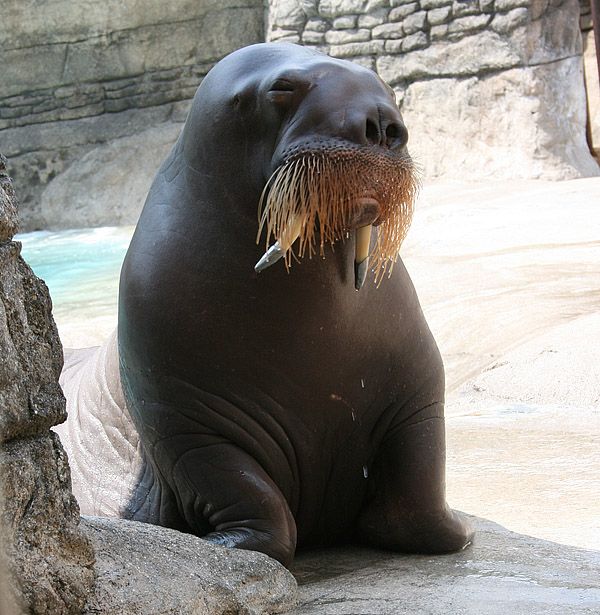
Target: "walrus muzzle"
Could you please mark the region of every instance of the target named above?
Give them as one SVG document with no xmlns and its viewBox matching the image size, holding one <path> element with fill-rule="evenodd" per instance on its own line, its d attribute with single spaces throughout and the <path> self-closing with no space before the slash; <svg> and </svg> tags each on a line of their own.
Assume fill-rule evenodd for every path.
<svg viewBox="0 0 600 615">
<path fill-rule="evenodd" d="M 358 290 L 364 282 L 370 263 L 378 285 L 385 273 L 391 274 L 402 242 L 409 228 L 419 184 L 414 164 L 407 153 L 400 154 L 382 147 L 363 147 L 344 143 L 315 149 L 294 149 L 270 177 L 260 198 L 257 243 L 265 229 L 267 251 L 254 268 L 259 273 L 283 257 L 287 269 L 291 266 L 292 258 L 299 259 L 307 254 L 311 257 L 317 253 L 324 257 L 325 244 L 346 239 L 351 231 L 356 231 L 355 252 L 355 286 Z M 370 254 L 372 226 L 378 226 L 377 239 Z M 296 252 L 292 247 L 297 239 L 298 243 Z M 271 237 L 276 242 L 269 248 Z"/>
</svg>

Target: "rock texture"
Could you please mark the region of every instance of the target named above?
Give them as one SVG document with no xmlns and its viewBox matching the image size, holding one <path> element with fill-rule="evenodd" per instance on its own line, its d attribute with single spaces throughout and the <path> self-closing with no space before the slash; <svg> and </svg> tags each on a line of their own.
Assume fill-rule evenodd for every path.
<svg viewBox="0 0 600 615">
<path fill-rule="evenodd" d="M 62 365 L 62 349 L 51 313 L 51 304 L 46 285 L 37 278 L 20 256 L 20 244 L 11 240 L 17 226 L 16 200 L 10 181 L 5 172 L 5 160 L 0 159 L 0 473 L 3 491 L 0 518 L 11 581 L 11 593 L 28 613 L 80 613 L 93 583 L 93 549 L 79 529 L 79 509 L 71 493 L 70 473 L 65 453 L 57 436 L 49 431 L 50 427 L 66 419 L 65 402 L 58 380 Z"/>
<path fill-rule="evenodd" d="M 600 69 L 598 65 L 591 12 L 590 4 L 589 0 L 580 0 L 581 6 L 581 15 L 580 20 L 583 42 L 584 71 L 588 108 L 588 139 L 591 143 L 596 159 L 600 161 Z"/>
<path fill-rule="evenodd" d="M 271 0 L 267 36 L 270 40 L 298 42 L 373 68 L 394 87 L 412 137 L 409 146 L 414 157 L 422 164 L 426 177 L 488 177 L 561 179 L 600 174 L 600 169 L 591 156 L 585 140 L 586 109 L 582 74 L 579 0 L 346 0 Z"/>
<path fill-rule="evenodd" d="M 375 69 L 394 87 L 411 133 L 410 149 L 428 176 L 563 179 L 600 174 L 586 143 L 586 110 L 578 0 L 269 0 L 267 14 L 259 0 L 146 1 L 131 8 L 116 0 L 99 3 L 91 0 L 42 0 L 33 10 L 19 0 L 8 0 L 3 6 L 0 24 L 0 51 L 6 75 L 0 88 L 0 135 L 21 188 L 23 229 L 95 224 L 130 222 L 137 212 L 147 177 L 154 175 L 165 136 L 178 132 L 171 124 L 183 121 L 194 90 L 213 63 L 237 47 L 264 40 L 268 40 L 300 43 Z M 73 195 L 69 183 L 93 175 L 94 162 L 101 163 L 89 198 Z M 582 0 L 588 64 L 593 65 L 588 4 Z M 121 180 L 124 176 L 145 178 L 129 189 Z M 134 157 L 126 151 L 129 138 L 143 155 Z M 597 111 L 591 98 L 592 130 L 596 136 Z M 592 68 L 588 70 L 588 92 L 595 92 Z M 112 156 L 109 171 L 104 168 L 108 156 Z M 128 211 L 116 213 L 121 205 Z"/>
<path fill-rule="evenodd" d="M 41 216 L 46 222 L 46 228 L 50 229 L 132 225 L 136 223 L 155 174 L 176 140 L 182 125 L 175 122 L 166 122 L 132 136 L 115 139 L 90 151 L 71 165 L 67 170 L 51 181 L 41 197 Z"/>
<path fill-rule="evenodd" d="M 158 615 L 168 614 L 221 615 L 231 614 L 256 615 L 287 612 L 296 605 L 297 591 L 296 582 L 290 573 L 277 562 L 260 553 L 227 549 L 212 545 L 196 537 L 168 529 L 130 521 L 89 517 L 83 519 L 82 525 L 94 544 L 97 556 L 97 589 L 87 605 L 86 614 L 101 613 L 105 615 Z"/>
<path fill-rule="evenodd" d="M 299 582 L 300 605 L 292 615 L 335 615 L 363 613 L 386 615 L 406 614 L 411 615 L 445 615 L 450 613 L 464 615 L 504 615 L 508 613 L 535 615 L 593 615 L 600 611 L 600 589 L 598 583 L 600 553 L 561 545 L 510 532 L 498 525 L 483 519 L 473 518 L 477 531 L 474 545 L 460 553 L 444 556 L 409 556 L 349 548 L 309 553 L 297 557 L 293 570 Z"/>
<path fill-rule="evenodd" d="M 131 136 L 167 121 L 182 121 L 187 105 L 203 77 L 215 61 L 236 48 L 263 40 L 263 3 L 256 0 L 195 1 L 191 0 L 147 0 L 133 4 L 112 0 L 97 3 L 93 0 L 43 0 L 33 4 L 7 0 L 2 5 L 0 23 L 0 54 L 3 66 L 3 78 L 0 87 L 0 126 L 4 151 L 11 161 L 11 171 L 21 188 L 23 229 L 44 228 L 45 222 L 38 207 L 40 195 L 50 181 L 91 150 L 114 139 Z"/>
</svg>

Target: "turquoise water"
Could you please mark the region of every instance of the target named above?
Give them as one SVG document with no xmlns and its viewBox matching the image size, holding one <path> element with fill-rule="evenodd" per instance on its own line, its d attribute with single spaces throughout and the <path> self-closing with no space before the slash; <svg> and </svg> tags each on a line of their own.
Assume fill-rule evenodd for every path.
<svg viewBox="0 0 600 615">
<path fill-rule="evenodd" d="M 56 317 L 86 313 L 93 313 L 97 315 L 109 315 L 116 314 L 118 283 L 121 265 L 132 235 L 133 227 L 104 227 L 92 229 L 52 231 L 41 231 L 18 235 L 15 239 L 22 242 L 22 255 L 37 275 L 45 281 L 49 288 L 53 303 L 53 310 Z"/>
</svg>

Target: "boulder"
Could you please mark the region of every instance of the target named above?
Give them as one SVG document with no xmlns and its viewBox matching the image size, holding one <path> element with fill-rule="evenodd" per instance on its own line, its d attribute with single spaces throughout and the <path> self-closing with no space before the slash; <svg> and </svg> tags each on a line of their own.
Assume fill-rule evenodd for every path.
<svg viewBox="0 0 600 615">
<path fill-rule="evenodd" d="M 66 419 L 65 400 L 58 383 L 62 362 L 62 348 L 52 316 L 50 298 L 45 284 L 36 277 L 20 255 L 20 244 L 11 240 L 16 224 L 16 199 L 6 172 L 5 159 L 0 157 L 0 476 L 2 480 L 0 519 L 3 546 L 7 560 L 9 590 L 3 595 L 19 604 L 20 608 L 30 613 L 74 614 L 81 612 L 94 581 L 92 545 L 79 530 L 79 508 L 71 492 L 70 474 L 66 456 L 57 436 L 49 431 L 50 427 Z"/>
<path fill-rule="evenodd" d="M 90 598 L 85 613 L 91 615 L 97 613 L 108 615 L 159 615 L 167 614 L 224 615 L 234 613 L 249 615 L 263 615 L 287 612 L 296 605 L 297 589 L 295 578 L 280 564 L 262 553 L 229 549 L 213 545 L 199 538 L 172 530 L 132 521 L 87 516 L 82 522 L 83 528 L 92 541 L 96 550 L 96 565 L 97 577 L 95 593 Z"/>
</svg>

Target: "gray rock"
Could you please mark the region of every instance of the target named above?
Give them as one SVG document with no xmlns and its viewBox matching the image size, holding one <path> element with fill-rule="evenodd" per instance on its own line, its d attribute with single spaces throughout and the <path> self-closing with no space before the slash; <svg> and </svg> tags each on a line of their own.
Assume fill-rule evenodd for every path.
<svg viewBox="0 0 600 615">
<path fill-rule="evenodd" d="M 427 20 L 432 26 L 446 23 L 450 17 L 451 13 L 451 7 L 443 7 L 438 9 L 434 9 L 427 12 Z"/>
<path fill-rule="evenodd" d="M 483 71 L 507 69 L 519 65 L 520 57 L 509 41 L 493 32 L 485 31 L 463 39 L 451 45 L 442 42 L 431 45 L 426 49 L 399 56 L 384 56 L 378 59 L 378 71 L 384 80 L 393 85 L 400 80 L 412 80 L 435 76 L 469 76 Z"/>
<path fill-rule="evenodd" d="M 268 30 L 276 28 L 291 30 L 296 30 L 303 27 L 307 20 L 307 16 L 298 0 L 274 0 L 270 3 L 269 18 L 269 23 Z"/>
<path fill-rule="evenodd" d="M 455 18 L 449 25 L 448 32 L 449 34 L 475 31 L 484 28 L 489 23 L 492 18 L 491 15 L 483 14 Z"/>
<path fill-rule="evenodd" d="M 102 613 L 108 615 L 162 615 L 168 613 L 207 615 L 236 613 L 255 615 L 286 612 L 295 606 L 297 595 L 296 582 L 290 573 L 276 561 L 260 553 L 222 548 L 190 535 L 167 529 L 131 521 L 86 516 L 82 521 L 82 527 L 95 546 L 97 578 L 95 592 L 90 598 L 85 613 Z"/>
<path fill-rule="evenodd" d="M 357 14 L 355 15 L 370 13 L 375 10 L 389 6 L 388 0 L 319 0 L 318 10 L 320 15 L 324 17 L 331 18 L 339 17 L 349 14 Z"/>
<path fill-rule="evenodd" d="M 342 45 L 332 45 L 328 52 L 332 57 L 347 58 L 353 58 L 359 56 L 376 55 L 381 54 L 384 50 L 384 42 L 380 40 L 371 40 L 373 41 L 350 43 Z"/>
<path fill-rule="evenodd" d="M 305 30 L 309 30 L 318 32 L 323 33 L 328 29 L 328 24 L 325 20 L 318 18 L 313 17 L 308 20 L 305 25 Z"/>
<path fill-rule="evenodd" d="M 574 57 L 552 64 L 507 70 L 481 78 L 449 79 L 434 79 L 410 84 L 405 91 L 402 113 L 409 129 L 417 138 L 409 140 L 411 153 L 423 166 L 427 176 L 460 176 L 480 179 L 484 177 L 565 179 L 600 174 L 600 169 L 589 153 L 582 128 L 585 123 L 585 103 L 581 82 L 581 59 Z M 427 53 L 439 43 L 434 43 L 428 49 L 407 54 L 408 58 Z M 483 43 L 479 52 L 483 59 L 488 50 Z M 378 67 L 381 73 L 387 68 L 379 63 Z M 491 34 L 487 31 L 479 34 L 487 37 Z M 482 114 L 480 109 L 488 109 L 488 113 Z M 464 38 L 455 48 L 466 42 Z M 449 130 L 448 126 L 461 128 Z"/>
<path fill-rule="evenodd" d="M 479 5 L 481 12 L 488 13 L 493 12 L 494 8 L 494 0 L 479 0 Z"/>
<path fill-rule="evenodd" d="M 425 48 L 429 44 L 429 40 L 426 33 L 422 32 L 418 32 L 406 37 L 402 42 L 402 52 L 408 52 L 419 49 Z"/>
<path fill-rule="evenodd" d="M 409 556 L 350 548 L 308 553 L 297 557 L 293 569 L 299 584 L 300 605 L 292 615 L 331 615 L 353 613 L 376 613 L 380 615 L 412 614 L 445 615 L 449 613 L 465 615 L 504 615 L 508 613 L 526 613 L 532 615 L 592 615 L 600 611 L 600 589 L 598 583 L 600 553 L 557 544 L 510 532 L 503 527 L 483 519 L 473 518 L 477 530 L 474 545 L 459 553 L 442 556 Z"/>
<path fill-rule="evenodd" d="M 410 2 L 412 3 L 402 5 L 392 9 L 389 14 L 389 21 L 399 21 L 408 15 L 412 14 L 417 10 L 419 5 L 415 2 Z"/>
<path fill-rule="evenodd" d="M 6 158 L 0 153 L 0 242 L 10 241 L 17 232 L 18 228 L 17 202 L 10 178 L 5 174 L 6 166 Z"/>
<path fill-rule="evenodd" d="M 516 8 L 504 14 L 500 13 L 496 14 L 491 21 L 490 26 L 493 30 L 501 34 L 510 32 L 515 29 L 515 28 L 524 24 L 530 19 L 530 15 L 528 9 L 522 7 L 520 8 Z"/>
<path fill-rule="evenodd" d="M 448 30 L 448 24 L 443 24 L 441 25 L 435 25 L 431 27 L 430 32 L 430 39 L 433 41 L 438 41 L 443 39 L 447 36 Z"/>
<path fill-rule="evenodd" d="M 404 32 L 402 23 L 388 23 L 375 27 L 372 31 L 372 37 L 382 39 L 395 39 L 402 38 Z"/>
<path fill-rule="evenodd" d="M 454 0 L 452 4 L 452 11 L 454 16 L 458 17 L 468 15 L 474 15 L 480 13 L 480 8 L 477 0 Z"/>
<path fill-rule="evenodd" d="M 62 349 L 50 311 L 51 305 L 46 285 L 35 276 L 20 256 L 20 244 L 11 241 L 15 226 L 16 199 L 6 173 L 4 159 L 0 157 L 0 215 L 0 384 L 0 476 L 2 480 L 0 523 L 3 534 L 2 541 L 11 578 L 11 595 L 29 613 L 80 613 L 93 582 L 93 550 L 79 530 L 79 509 L 71 493 L 70 475 L 65 453 L 57 436 L 49 432 L 50 427 L 65 419 L 65 401 L 58 383 L 62 362 Z"/>
<path fill-rule="evenodd" d="M 426 11 L 418 11 L 420 12 L 413 13 L 405 17 L 402 23 L 403 28 L 406 34 L 413 34 L 419 31 L 424 29 L 427 15 Z"/>
<path fill-rule="evenodd" d="M 358 28 L 372 28 L 375 26 L 380 25 L 384 23 L 388 20 L 388 9 L 386 8 L 375 10 L 368 14 L 358 16 Z M 391 14 L 391 10 L 389 13 Z"/>
<path fill-rule="evenodd" d="M 317 32 L 308 30 L 304 30 L 302 34 L 302 43 L 306 45 L 319 45 L 324 44 L 325 40 L 325 34 L 321 32 Z"/>
<path fill-rule="evenodd" d="M 352 29 L 356 28 L 358 19 L 356 15 L 347 15 L 341 17 L 335 18 L 332 23 L 333 28 L 339 30 Z"/>
<path fill-rule="evenodd" d="M 428 10 L 438 8 L 449 5 L 452 5 L 453 0 L 420 0 L 420 5 L 422 10 Z"/>
<path fill-rule="evenodd" d="M 0 99 L 0 131 L 4 152 L 10 158 L 15 178 L 20 187 L 22 230 L 32 230 L 43 225 L 37 210 L 41 193 L 48 181 L 68 168 L 70 164 L 101 143 L 131 135 L 131 130 L 117 115 L 133 110 L 148 111 L 139 115 L 140 130 L 171 119 L 170 115 L 177 102 L 191 99 L 199 83 L 214 62 L 238 47 L 264 40 L 264 7 L 258 0 L 225 0 L 221 3 L 207 2 L 146 0 L 142 5 L 126 8 L 115 0 L 100 3 L 57 1 L 39 3 L 34 11 L 27 10 L 16 0 L 9 0 L 0 20 L 0 52 L 4 68 Z M 79 121 L 78 147 L 70 142 L 73 125 Z M 115 125 L 105 132 L 101 127 L 112 121 Z"/>
<path fill-rule="evenodd" d="M 526 7 L 531 4 L 531 0 L 495 0 L 495 10 L 500 12 L 504 11 L 508 11 L 518 7 Z"/>
<path fill-rule="evenodd" d="M 161 163 L 165 159 L 180 131 L 182 125 L 169 122 L 133 136 L 116 139 L 105 145 L 93 149 L 50 182 L 42 194 L 41 203 L 41 216 L 45 221 L 44 228 L 73 228 L 109 225 L 127 225 L 136 223 L 152 181 Z"/>
<path fill-rule="evenodd" d="M 354 30 L 330 30 L 325 35 L 325 39 L 328 44 L 337 45 L 343 45 L 349 43 L 369 41 L 371 34 L 370 30 L 366 29 Z"/>
</svg>

